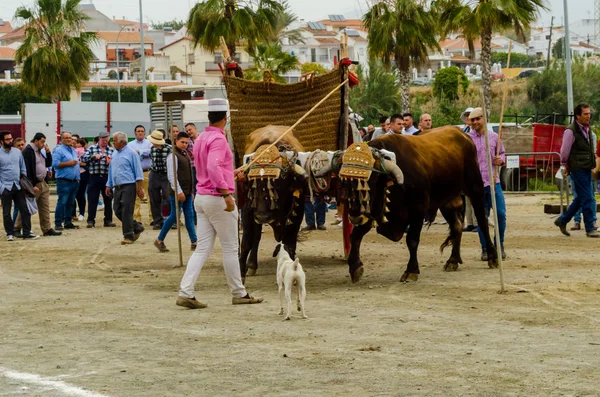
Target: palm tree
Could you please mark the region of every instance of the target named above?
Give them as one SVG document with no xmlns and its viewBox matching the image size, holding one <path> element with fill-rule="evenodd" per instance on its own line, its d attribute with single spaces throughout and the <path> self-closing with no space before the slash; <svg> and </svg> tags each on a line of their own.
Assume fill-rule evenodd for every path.
<svg viewBox="0 0 600 397">
<path fill-rule="evenodd" d="M 190 11 L 187 23 L 187 28 L 192 37 L 194 45 L 212 52 L 220 48 L 220 36 L 224 38 L 232 58 L 237 54 L 236 45 L 241 41 L 246 42 L 250 50 L 261 42 L 269 42 L 276 36 L 276 32 L 281 23 L 281 17 L 284 9 L 281 3 L 275 0 L 206 0 L 196 4 Z"/>
<path fill-rule="evenodd" d="M 244 77 L 249 80 L 254 80 L 258 81 L 263 80 L 263 71 L 267 70 L 271 72 L 271 76 L 276 82 L 285 83 L 285 79 L 281 75 L 286 73 L 291 70 L 298 68 L 298 60 L 296 56 L 287 53 L 283 51 L 278 42 L 270 44 L 259 44 L 251 51 L 250 55 L 253 60 L 254 66 L 245 71 Z"/>
<path fill-rule="evenodd" d="M 25 88 L 30 92 L 50 97 L 55 101 L 69 97 L 71 89 L 80 90 L 82 81 L 86 81 L 89 77 L 90 63 L 95 57 L 90 47 L 96 39 L 96 34 L 82 31 L 84 23 L 89 18 L 79 10 L 80 0 L 66 0 L 63 4 L 62 0 L 37 0 L 33 8 L 18 7 L 14 17 L 25 22 L 25 38 L 22 45 L 16 51 L 15 58 L 16 64 L 22 64 L 22 81 Z"/>
<path fill-rule="evenodd" d="M 293 45 L 296 44 L 305 44 L 306 40 L 302 35 L 303 29 L 301 28 L 289 29 L 285 29 L 289 26 L 298 20 L 296 15 L 292 11 L 288 1 L 284 0 L 280 2 L 284 10 L 283 11 L 280 16 L 279 22 L 275 29 L 276 35 L 275 40 L 281 41 L 282 38 L 287 38 L 288 42 Z"/>
<path fill-rule="evenodd" d="M 532 22 L 536 20 L 541 10 L 546 9 L 543 0 L 435 0 L 432 6 L 439 18 L 442 37 L 452 32 L 462 34 L 469 43 L 469 48 L 472 56 L 474 55 L 473 42 L 478 36 L 481 40 L 482 81 L 484 94 L 484 101 L 489 115 L 491 100 L 491 41 L 493 32 L 509 28 L 513 29 L 518 37 L 526 42 L 526 33 L 529 29 Z"/>
<path fill-rule="evenodd" d="M 385 65 L 389 65 L 393 58 L 399 72 L 402 90 L 402 111 L 408 111 L 410 103 L 409 89 L 410 73 L 409 69 L 411 65 L 418 66 L 428 63 L 428 51 L 434 49 L 440 50 L 436 35 L 437 23 L 431 13 L 425 9 L 422 3 L 414 0 L 390 0 L 375 3 L 363 17 L 363 24 L 369 30 L 368 45 L 369 56 L 373 58 L 382 58 Z"/>
</svg>

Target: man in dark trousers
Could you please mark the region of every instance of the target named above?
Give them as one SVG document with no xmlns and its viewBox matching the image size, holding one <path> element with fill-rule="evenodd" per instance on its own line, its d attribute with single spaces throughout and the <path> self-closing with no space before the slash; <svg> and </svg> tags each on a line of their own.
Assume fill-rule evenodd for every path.
<svg viewBox="0 0 600 397">
<path fill-rule="evenodd" d="M 565 236 L 571 236 L 566 227 L 581 207 L 582 210 L 587 238 L 600 238 L 600 234 L 594 227 L 594 215 L 597 209 L 593 207 L 591 184 L 591 170 L 596 167 L 595 156 L 595 150 L 593 146 L 590 126 L 591 110 L 589 105 L 585 103 L 579 103 L 574 110 L 575 120 L 564 132 L 561 150 L 561 163 L 564 175 L 571 177 L 573 184 L 572 188 L 576 192 L 570 205 L 564 213 L 553 222 Z"/>
<path fill-rule="evenodd" d="M 166 144 L 163 133 L 158 130 L 154 130 L 147 139 L 154 145 L 150 152 L 150 156 L 152 163 L 149 175 L 149 179 L 148 192 L 152 217 L 152 225 L 154 230 L 161 230 L 164 222 L 162 214 L 162 205 L 163 201 L 169 202 L 169 183 L 167 175 L 167 158 L 172 149 L 171 145 Z"/>
<path fill-rule="evenodd" d="M 81 161 L 87 165 L 89 174 L 87 193 L 88 197 L 88 209 L 87 228 L 94 228 L 100 193 L 102 197 L 104 205 L 104 227 L 114 227 L 117 225 L 113 221 L 112 197 L 105 195 L 105 189 L 108 177 L 108 169 L 110 164 L 114 149 L 108 145 L 110 135 L 106 132 L 101 132 L 98 136 L 98 143 L 89 147 L 81 158 Z"/>
<path fill-rule="evenodd" d="M 5 230 L 7 234 L 7 241 L 14 241 L 14 225 L 11 212 L 13 202 L 20 212 L 22 217 L 23 233 L 23 239 L 36 239 L 40 237 L 31 232 L 31 216 L 27 206 L 25 194 L 20 182 L 21 177 L 27 174 L 24 160 L 21 152 L 17 149 L 13 147 L 13 140 L 11 132 L 3 130 L 0 134 L 0 142 L 2 147 L 0 149 L 0 195 L 3 208 L 3 221 Z"/>
<path fill-rule="evenodd" d="M 116 132 L 113 136 L 113 142 L 115 149 L 109 166 L 108 175 L 105 192 L 107 196 L 113 195 L 114 188 L 114 210 L 117 217 L 122 223 L 123 238 L 120 244 L 125 245 L 133 244 L 139 237 L 144 230 L 142 224 L 134 220 L 134 210 L 136 195 L 142 200 L 145 196 L 143 185 L 144 176 L 139 155 L 133 149 L 127 145 L 128 141 L 127 134 L 123 132 Z"/>
<path fill-rule="evenodd" d="M 49 178 L 47 169 L 52 166 L 52 157 L 50 149 L 46 143 L 46 137 L 42 132 L 37 132 L 31 141 L 25 148 L 22 153 L 27 171 L 27 176 L 34 186 L 35 197 L 38 208 L 38 213 L 41 229 L 44 236 L 59 236 L 63 232 L 55 231 L 52 227 L 50 213 L 50 190 L 47 182 Z M 15 228 L 20 228 L 20 223 L 18 220 Z M 46 152 L 46 157 L 41 153 L 44 148 Z"/>
</svg>

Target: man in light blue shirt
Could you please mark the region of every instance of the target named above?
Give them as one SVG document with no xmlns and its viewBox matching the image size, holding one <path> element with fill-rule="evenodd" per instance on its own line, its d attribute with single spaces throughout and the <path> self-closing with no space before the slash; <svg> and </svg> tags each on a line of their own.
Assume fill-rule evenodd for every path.
<svg viewBox="0 0 600 397">
<path fill-rule="evenodd" d="M 2 131 L 0 134 L 1 149 L 0 147 L 0 195 L 3 208 L 3 221 L 5 230 L 7 234 L 7 241 L 14 241 L 14 223 L 12 217 L 12 202 L 18 208 L 21 214 L 23 231 L 22 237 L 25 239 L 36 239 L 40 237 L 31 232 L 31 216 L 27 206 L 25 194 L 20 183 L 20 178 L 27 175 L 27 172 L 24 160 L 20 151 L 13 147 L 13 139 L 12 134 L 8 131 Z"/>
<path fill-rule="evenodd" d="M 63 130 L 61 134 L 61 142 L 54 150 L 52 154 L 52 166 L 55 170 L 56 184 L 56 189 L 58 197 L 55 213 L 55 230 L 62 231 L 64 221 L 64 229 L 79 229 L 79 226 L 72 224 L 72 216 L 77 192 L 79 187 L 80 173 L 79 160 L 78 155 L 72 145 L 72 134 Z"/>
<path fill-rule="evenodd" d="M 109 166 L 107 183 L 106 188 L 106 195 L 111 196 L 114 190 L 113 208 L 116 216 L 122 223 L 123 239 L 120 244 L 125 245 L 133 244 L 144 230 L 144 228 L 140 222 L 135 221 L 133 217 L 136 194 L 140 198 L 144 198 L 145 194 L 142 185 L 144 178 L 142 167 L 139 155 L 133 149 L 127 145 L 127 134 L 123 132 L 116 132 L 113 136 L 113 142 L 115 149 Z"/>
<path fill-rule="evenodd" d="M 412 135 L 419 131 L 414 125 L 414 121 L 411 113 L 404 113 L 403 116 L 404 125 L 404 129 L 403 134 L 408 135 Z"/>
<path fill-rule="evenodd" d="M 134 131 L 135 135 L 135 139 L 128 143 L 128 146 L 134 150 L 139 155 L 144 175 L 143 186 L 144 191 L 148 191 L 149 174 L 152 163 L 150 156 L 150 152 L 153 146 L 145 136 L 145 127 L 141 125 L 136 126 Z M 138 197 L 135 202 L 134 213 L 134 220 L 140 223 L 142 222 L 141 209 L 141 203 L 144 201 Z M 144 200 L 148 205 L 148 210 L 150 222 L 152 222 L 151 212 L 148 200 Z"/>
</svg>

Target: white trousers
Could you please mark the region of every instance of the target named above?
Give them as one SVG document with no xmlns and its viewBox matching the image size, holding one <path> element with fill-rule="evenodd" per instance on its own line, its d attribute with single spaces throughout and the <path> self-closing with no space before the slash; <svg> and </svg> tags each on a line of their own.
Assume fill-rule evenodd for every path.
<svg viewBox="0 0 600 397">
<path fill-rule="evenodd" d="M 467 197 L 465 197 L 465 211 L 466 223 L 467 227 L 469 225 L 478 226 L 478 223 L 476 217 L 474 216 L 474 212 L 470 199 Z"/>
<path fill-rule="evenodd" d="M 215 237 L 219 238 L 222 248 L 224 270 L 227 278 L 227 282 L 233 297 L 244 297 L 247 293 L 242 283 L 238 257 L 238 215 L 237 206 L 233 212 L 224 211 L 226 206 L 223 198 L 219 196 L 201 195 L 196 195 L 194 202 L 197 215 L 197 248 L 188 261 L 186 270 L 181 281 L 179 295 L 188 298 L 194 298 L 194 287 L 203 266 L 213 250 Z"/>
</svg>

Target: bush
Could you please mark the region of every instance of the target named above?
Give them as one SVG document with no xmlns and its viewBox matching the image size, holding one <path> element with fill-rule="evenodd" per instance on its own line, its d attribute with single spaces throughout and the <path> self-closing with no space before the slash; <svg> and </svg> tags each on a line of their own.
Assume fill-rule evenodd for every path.
<svg viewBox="0 0 600 397">
<path fill-rule="evenodd" d="M 98 87 L 92 89 L 91 93 L 92 101 L 97 102 L 118 102 L 118 92 L 116 88 L 110 87 Z M 127 86 L 125 87 L 121 87 L 121 102 L 142 103 L 143 99 L 142 87 L 133 87 Z M 155 102 L 157 97 L 157 87 L 154 85 L 147 85 L 147 98 L 148 102 Z"/>
<path fill-rule="evenodd" d="M 433 86 L 433 92 L 436 98 L 444 100 L 454 101 L 458 99 L 459 85 L 462 89 L 462 93 L 466 93 L 470 83 L 464 72 L 456 66 L 440 69 L 436 75 Z"/>
<path fill-rule="evenodd" d="M 0 114 L 16 114 L 21 111 L 21 104 L 26 103 L 50 103 L 52 99 L 39 96 L 32 95 L 20 84 L 8 84 L 0 85 Z"/>
</svg>

